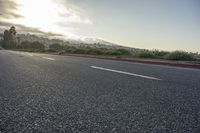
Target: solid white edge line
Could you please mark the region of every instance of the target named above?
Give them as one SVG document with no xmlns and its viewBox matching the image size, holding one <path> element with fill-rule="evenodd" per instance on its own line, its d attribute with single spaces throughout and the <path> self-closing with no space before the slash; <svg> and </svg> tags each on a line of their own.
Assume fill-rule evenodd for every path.
<svg viewBox="0 0 200 133">
<path fill-rule="evenodd" d="M 147 79 L 156 80 L 161 80 L 161 79 L 153 77 L 142 75 L 133 73 L 127 72 L 116 70 L 106 68 L 94 66 L 90 66 L 91 68 L 103 70 L 117 73 L 129 75 L 143 78 Z"/>
<path fill-rule="evenodd" d="M 55 59 L 47 57 L 42 57 L 42 58 L 50 60 L 55 60 Z"/>
</svg>

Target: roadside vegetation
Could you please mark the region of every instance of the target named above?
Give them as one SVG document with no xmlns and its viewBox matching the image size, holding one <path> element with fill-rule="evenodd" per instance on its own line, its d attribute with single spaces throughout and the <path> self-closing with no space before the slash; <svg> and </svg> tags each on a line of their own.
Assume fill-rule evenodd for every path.
<svg viewBox="0 0 200 133">
<path fill-rule="evenodd" d="M 81 54 L 94 55 L 109 56 L 113 56 L 119 58 L 127 57 L 130 58 L 139 58 L 158 59 L 171 60 L 175 60 L 182 61 L 180 60 L 186 61 L 190 61 L 199 60 L 200 56 L 198 53 L 191 53 L 183 51 L 173 51 L 173 52 L 154 50 L 134 50 L 126 48 L 99 48 L 89 47 L 78 46 L 80 47 L 71 46 L 56 44 L 52 44 L 47 46 L 37 41 L 33 42 L 26 41 L 22 42 L 18 42 L 16 38 L 15 37 L 16 33 L 17 33 L 14 26 L 12 26 L 9 30 L 5 30 L 3 36 L 3 40 L 0 40 L 0 47 L 7 49 L 22 51 L 31 52 L 45 52 L 49 53 L 68 54 Z"/>
</svg>

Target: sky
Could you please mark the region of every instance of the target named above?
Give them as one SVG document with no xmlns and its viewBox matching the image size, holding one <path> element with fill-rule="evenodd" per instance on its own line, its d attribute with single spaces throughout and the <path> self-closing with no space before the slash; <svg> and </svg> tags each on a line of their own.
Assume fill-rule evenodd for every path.
<svg viewBox="0 0 200 133">
<path fill-rule="evenodd" d="M 12 25 L 14 25 L 19 33 L 23 33 L 42 34 L 49 37 L 64 38 L 64 39 L 71 38 L 90 37 L 99 38 L 126 46 L 148 49 L 155 49 L 172 51 L 173 50 L 182 50 L 194 52 L 200 52 L 200 0 L 0 0 L 0 29 L 2 31 L 8 28 Z"/>
</svg>

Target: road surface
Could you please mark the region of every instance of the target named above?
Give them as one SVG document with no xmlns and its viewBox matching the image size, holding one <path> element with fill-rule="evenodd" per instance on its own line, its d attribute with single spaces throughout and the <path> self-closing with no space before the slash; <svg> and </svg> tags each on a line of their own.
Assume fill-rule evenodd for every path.
<svg viewBox="0 0 200 133">
<path fill-rule="evenodd" d="M 200 132 L 200 69 L 181 68 L 128 62 L 68 56 L 62 56 L 42 54 L 19 52 L 0 50 L 0 133 L 9 132 L 67 132 L 71 133 L 76 132 L 132 132 L 155 132 L 159 133 L 164 132 Z"/>
</svg>

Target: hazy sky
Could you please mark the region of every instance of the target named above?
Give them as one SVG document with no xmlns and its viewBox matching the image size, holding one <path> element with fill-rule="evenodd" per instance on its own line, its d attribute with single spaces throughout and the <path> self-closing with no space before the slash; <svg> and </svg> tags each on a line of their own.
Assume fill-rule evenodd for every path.
<svg viewBox="0 0 200 133">
<path fill-rule="evenodd" d="M 196 51 L 200 52 L 200 0 L 53 0 L 0 0 L 0 28 L 4 29 L 13 24 L 21 31 L 46 34 L 52 36 L 59 36 L 63 35 L 67 38 L 78 38 L 81 36 L 102 38 L 109 41 L 116 42 L 123 45 L 141 48 L 171 50 L 179 49 L 183 50 L 196 52 Z"/>
</svg>

